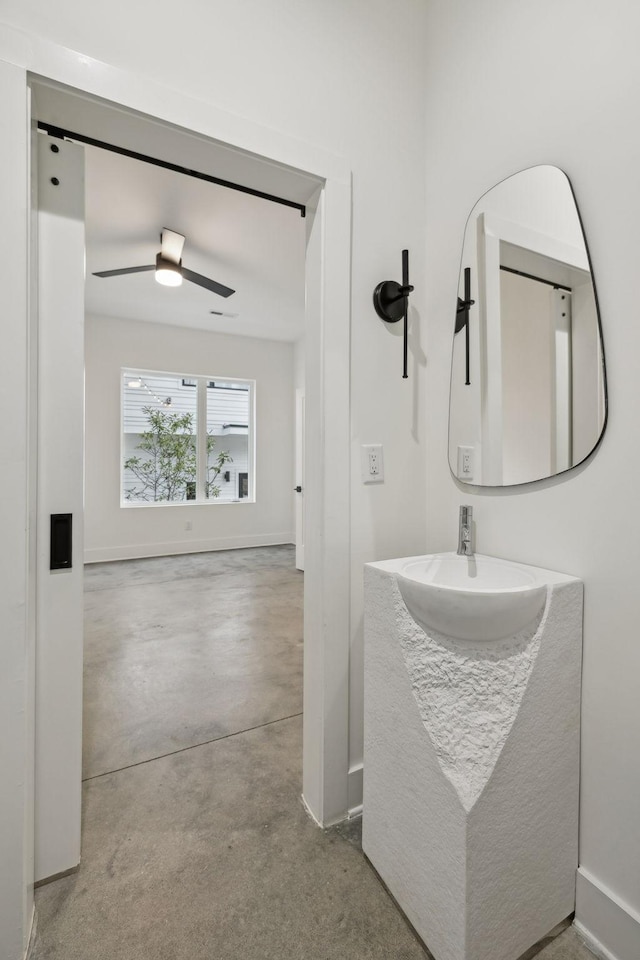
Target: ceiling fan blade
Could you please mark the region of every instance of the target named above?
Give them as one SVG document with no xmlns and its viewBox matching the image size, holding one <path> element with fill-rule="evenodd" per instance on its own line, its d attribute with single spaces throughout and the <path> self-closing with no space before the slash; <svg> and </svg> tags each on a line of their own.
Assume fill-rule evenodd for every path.
<svg viewBox="0 0 640 960">
<path fill-rule="evenodd" d="M 151 265 L 148 265 L 126 268 L 96 272 L 93 273 L 94 276 L 105 277 L 117 276 L 150 271 L 156 269 L 155 263 Z"/>
<path fill-rule="evenodd" d="M 183 278 L 201 286 L 223 297 L 228 297 L 236 292 L 232 289 L 204 276 L 182 267 L 182 274 Z"/>
<path fill-rule="evenodd" d="M 161 235 L 161 254 L 164 259 L 172 261 L 173 263 L 180 264 L 185 240 L 184 236 L 168 228 L 163 228 Z"/>
</svg>

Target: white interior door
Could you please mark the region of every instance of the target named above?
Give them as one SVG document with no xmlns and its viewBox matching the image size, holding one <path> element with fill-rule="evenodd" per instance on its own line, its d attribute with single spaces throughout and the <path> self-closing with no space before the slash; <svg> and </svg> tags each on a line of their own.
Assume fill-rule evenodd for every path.
<svg viewBox="0 0 640 960">
<path fill-rule="evenodd" d="M 83 572 L 84 328 L 84 154 L 81 146 L 38 135 L 36 223 L 37 238 L 38 386 L 38 429 L 36 640 L 35 855 L 35 881 L 62 873 L 77 865 L 80 861 L 82 717 Z"/>
<path fill-rule="evenodd" d="M 295 474 L 296 478 L 295 495 L 295 528 L 296 568 L 304 571 L 304 495 L 305 485 L 304 481 L 305 429 L 305 391 L 301 389 L 296 389 L 296 404 L 295 421 L 296 425 L 295 442 Z"/>
</svg>

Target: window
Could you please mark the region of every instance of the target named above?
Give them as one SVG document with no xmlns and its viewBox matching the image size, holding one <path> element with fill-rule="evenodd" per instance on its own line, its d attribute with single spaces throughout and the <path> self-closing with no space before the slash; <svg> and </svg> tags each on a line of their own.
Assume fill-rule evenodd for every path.
<svg viewBox="0 0 640 960">
<path fill-rule="evenodd" d="M 122 377 L 122 505 L 184 503 L 215 503 L 253 500 L 253 382 L 150 371 L 123 369 Z"/>
</svg>

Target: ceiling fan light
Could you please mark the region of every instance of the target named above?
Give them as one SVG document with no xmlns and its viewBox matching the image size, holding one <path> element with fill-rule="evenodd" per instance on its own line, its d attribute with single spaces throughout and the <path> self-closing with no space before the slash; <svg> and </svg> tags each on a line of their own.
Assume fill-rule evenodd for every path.
<svg viewBox="0 0 640 960">
<path fill-rule="evenodd" d="M 155 270 L 155 278 L 157 282 L 163 285 L 176 287 L 182 285 L 182 275 L 176 270 L 162 267 Z"/>
<path fill-rule="evenodd" d="M 167 286 L 178 286 L 182 284 L 182 273 L 180 265 L 164 258 L 158 253 L 156 260 L 155 278 L 158 283 Z"/>
</svg>

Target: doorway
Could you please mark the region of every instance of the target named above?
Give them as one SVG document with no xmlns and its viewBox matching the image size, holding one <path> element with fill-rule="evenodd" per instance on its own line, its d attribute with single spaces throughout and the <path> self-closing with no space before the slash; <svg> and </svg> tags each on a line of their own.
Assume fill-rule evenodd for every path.
<svg viewBox="0 0 640 960">
<path fill-rule="evenodd" d="M 347 812 L 347 721 L 346 682 L 348 668 L 348 476 L 334 477 L 328 467 L 327 447 L 334 444 L 344 458 L 348 453 L 348 326 L 341 321 L 348 308 L 348 232 L 348 178 L 335 180 L 304 174 L 246 155 L 238 161 L 259 166 L 264 176 L 273 172 L 299 189 L 303 183 L 308 194 L 307 271 L 307 336 L 321 354 L 329 329 L 338 327 L 346 350 L 329 366 L 307 364 L 307 433 L 318 438 L 306 448 L 307 476 L 315 478 L 307 486 L 307 529 L 322 531 L 316 541 L 309 537 L 306 546 L 308 576 L 305 588 L 305 710 L 303 794 L 308 807 L 321 824 L 340 820 Z M 76 127 L 82 122 L 102 124 L 111 108 L 45 83 L 35 91 L 36 117 L 44 101 L 55 99 L 58 114 L 70 111 Z M 51 756 L 77 742 L 77 730 L 72 711 L 52 728 L 45 710 L 38 709 L 37 754 Z M 128 132 L 119 136 L 140 136 L 139 124 L 150 124 L 157 138 L 159 125 L 172 140 L 172 149 L 189 135 L 157 120 L 136 117 L 132 128 L 132 116 L 120 109 L 108 117 L 117 128 L 124 117 Z M 60 816 L 64 819 L 66 784 L 59 782 L 54 793 L 60 800 Z M 45 689 L 49 679 L 64 697 L 66 680 L 42 674 Z M 52 796 L 40 779 L 36 797 Z M 77 835 L 79 824 L 76 817 L 68 825 L 70 834 Z M 76 865 L 67 858 L 59 862 L 62 870 Z M 39 637 L 39 648 L 56 633 L 49 628 L 49 638 Z M 204 142 L 202 136 L 192 138 L 200 151 Z M 334 707 L 330 717 L 324 705 L 328 698 Z M 326 660 L 332 662 L 329 669 L 318 670 Z M 331 277 L 336 282 L 329 293 L 326 288 Z M 206 141 L 208 147 L 230 151 Z M 317 676 L 324 676 L 324 684 L 318 685 Z M 48 869 L 47 876 L 61 871 Z M 332 239 L 339 242 L 329 250 Z M 331 392 L 324 388 L 331 381 Z"/>
<path fill-rule="evenodd" d="M 85 558 L 92 561 L 85 569 L 85 632 L 83 777 L 85 781 L 301 714 L 302 580 L 293 569 L 292 516 L 294 354 L 303 350 L 305 224 L 298 208 L 143 160 L 80 141 L 85 161 L 86 294 L 85 310 Z M 198 284 L 185 278 L 179 290 L 166 290 L 149 270 L 126 272 L 141 260 L 153 263 L 157 247 L 182 237 L 181 263 L 197 272 Z M 65 150 L 69 142 L 54 135 L 45 139 Z M 161 230 L 162 223 L 183 231 Z"/>
</svg>

